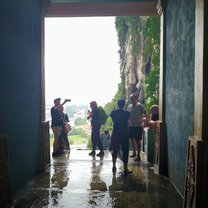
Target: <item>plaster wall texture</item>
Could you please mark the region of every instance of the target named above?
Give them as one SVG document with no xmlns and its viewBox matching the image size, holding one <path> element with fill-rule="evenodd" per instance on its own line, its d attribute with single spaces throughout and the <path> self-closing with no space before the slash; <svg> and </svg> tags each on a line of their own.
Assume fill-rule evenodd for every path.
<svg viewBox="0 0 208 208">
<path fill-rule="evenodd" d="M 194 67 L 195 47 L 194 43 L 195 39 L 195 0 L 167 0 L 165 7 L 165 58 L 165 99 L 165 116 L 167 139 L 168 154 L 169 176 L 180 192 L 183 194 L 185 182 L 186 161 L 188 137 L 193 134 L 194 128 Z"/>
</svg>

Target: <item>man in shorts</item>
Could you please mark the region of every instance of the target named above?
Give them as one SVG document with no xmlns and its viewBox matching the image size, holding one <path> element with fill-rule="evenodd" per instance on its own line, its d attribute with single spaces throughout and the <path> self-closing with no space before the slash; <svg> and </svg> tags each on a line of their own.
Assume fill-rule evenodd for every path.
<svg viewBox="0 0 208 208">
<path fill-rule="evenodd" d="M 113 151 L 112 156 L 113 167 L 111 171 L 116 172 L 116 162 L 119 150 L 121 147 L 122 153 L 122 158 L 124 169 L 124 175 L 127 175 L 133 172 L 129 170 L 128 171 L 128 166 L 129 146 L 128 130 L 129 116 L 129 112 L 123 109 L 125 105 L 125 100 L 120 99 L 117 103 L 118 105 L 118 109 L 112 111 L 110 115 L 112 119 L 113 123 L 113 127 L 112 138 L 111 142 Z"/>
<path fill-rule="evenodd" d="M 133 149 L 133 153 L 134 161 L 141 161 L 140 153 L 141 149 L 141 143 L 143 131 L 142 124 L 142 119 L 144 114 L 147 118 L 147 115 L 146 110 L 142 104 L 137 101 L 137 97 L 134 94 L 130 96 L 131 102 L 127 109 L 130 113 L 129 122 L 129 133 L 132 144 L 135 140 L 136 144 L 138 153 L 136 155 L 136 151 L 137 150 Z"/>
<path fill-rule="evenodd" d="M 64 121 L 62 116 L 61 113 L 60 108 L 66 103 L 72 101 L 69 99 L 65 99 L 63 103 L 61 103 L 61 98 L 57 98 L 55 99 L 54 100 L 54 105 L 51 109 L 51 116 L 52 120 L 51 122 L 51 126 L 54 136 L 53 151 L 52 156 L 59 156 L 61 153 L 59 149 L 59 139 L 64 125 Z"/>
</svg>

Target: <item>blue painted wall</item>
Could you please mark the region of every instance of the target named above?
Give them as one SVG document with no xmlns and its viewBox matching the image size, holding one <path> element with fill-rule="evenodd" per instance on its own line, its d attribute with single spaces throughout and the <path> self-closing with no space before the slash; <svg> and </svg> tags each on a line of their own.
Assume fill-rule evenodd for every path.
<svg viewBox="0 0 208 208">
<path fill-rule="evenodd" d="M 195 50 L 194 52 L 195 30 L 195 0 L 167 0 L 165 7 L 165 34 L 166 41 L 165 52 L 165 89 L 165 118 L 167 135 L 168 149 L 169 176 L 181 193 L 183 194 L 184 189 L 186 161 L 187 148 L 188 136 L 193 135 L 194 127 L 194 64 Z"/>
<path fill-rule="evenodd" d="M 40 50 L 41 46 L 40 41 L 40 1 L 34 0 L 23 0 L 19 1 L 11 0 L 2 0 L 0 3 L 0 23 L 1 27 L 0 34 L 0 115 L 0 134 L 8 134 L 8 145 L 9 161 L 12 189 L 13 193 L 26 182 L 30 178 L 35 174 L 38 168 L 39 150 L 40 115 L 40 97 L 41 92 L 40 87 Z"/>
</svg>

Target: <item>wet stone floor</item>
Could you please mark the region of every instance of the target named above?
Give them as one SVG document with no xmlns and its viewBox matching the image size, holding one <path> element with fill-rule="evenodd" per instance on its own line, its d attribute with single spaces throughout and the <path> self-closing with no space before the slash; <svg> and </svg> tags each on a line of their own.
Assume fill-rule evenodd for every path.
<svg viewBox="0 0 208 208">
<path fill-rule="evenodd" d="M 143 160 L 140 162 L 136 162 L 129 158 L 129 168 L 134 172 L 126 176 L 123 175 L 123 166 L 120 160 L 117 161 L 117 172 L 113 174 L 112 169 L 111 155 L 109 151 L 105 151 L 105 156 L 101 159 L 97 157 L 93 158 L 88 155 L 89 151 L 87 151 L 72 149 L 70 154 L 65 154 L 59 157 L 51 158 L 51 164 L 45 172 L 30 181 L 17 193 L 13 196 L 15 208 L 40 208 L 47 207 L 70 208 L 91 208 L 95 207 L 104 208 L 179 208 L 183 207 L 182 199 L 168 179 L 160 175 L 154 173 L 154 169 L 150 163 L 146 162 L 143 154 Z"/>
</svg>

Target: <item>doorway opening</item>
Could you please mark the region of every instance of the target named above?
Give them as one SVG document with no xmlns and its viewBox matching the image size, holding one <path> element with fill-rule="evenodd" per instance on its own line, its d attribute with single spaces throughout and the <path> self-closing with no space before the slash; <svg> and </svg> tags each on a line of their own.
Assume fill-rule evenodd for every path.
<svg viewBox="0 0 208 208">
<path fill-rule="evenodd" d="M 53 105 L 53 99 L 60 97 L 64 102 L 64 98 L 71 99 L 71 102 L 64 105 L 64 109 L 69 117 L 72 126 L 72 130 L 70 133 L 70 140 L 72 144 L 80 144 L 84 143 L 85 149 L 88 143 L 90 131 L 90 122 L 86 119 L 86 115 L 89 108 L 89 103 L 94 100 L 100 105 L 104 107 L 106 104 L 111 102 L 117 91 L 118 85 L 121 81 L 120 74 L 119 55 L 118 53 L 119 49 L 115 24 L 115 17 L 67 17 L 65 18 L 45 18 L 45 83 L 46 87 L 45 92 L 46 98 L 46 120 L 51 120 L 51 116 L 50 111 Z M 50 131 L 50 137 L 54 138 L 52 131 Z"/>
<path fill-rule="evenodd" d="M 49 96 L 49 92 L 47 88 L 47 62 L 46 65 L 46 109 L 46 120 L 50 119 L 50 109 L 53 102 L 52 100 L 57 97 L 65 98 L 69 98 L 73 101 L 67 107 L 71 107 L 74 101 L 78 98 L 82 99 L 87 96 L 89 101 L 83 102 L 84 105 L 88 105 L 92 100 L 96 100 L 95 96 L 91 97 L 86 92 L 97 92 L 97 100 L 103 99 L 103 95 L 107 96 L 111 93 L 107 93 L 105 88 L 99 91 L 98 86 L 104 85 L 109 87 L 116 80 L 116 86 L 119 82 L 124 81 L 123 86 L 120 86 L 124 93 L 121 97 L 129 101 L 129 95 L 136 92 L 141 84 L 144 84 L 144 76 L 141 74 L 147 74 L 151 71 L 152 57 L 147 57 L 142 60 L 141 55 L 136 54 L 138 51 L 138 44 L 142 45 L 145 40 L 137 37 L 135 37 L 134 30 L 129 39 L 123 42 L 121 33 L 127 29 L 122 26 L 122 17 L 130 20 L 125 23 L 125 24 L 129 30 L 135 29 L 133 25 L 138 25 L 141 18 L 145 19 L 145 16 L 119 16 L 120 25 L 121 27 L 117 31 L 117 35 L 120 31 L 120 40 L 117 36 L 117 40 L 111 45 L 109 52 L 112 52 L 113 44 L 117 43 L 117 64 L 111 72 L 108 78 L 104 78 L 96 84 L 92 86 L 91 90 L 87 90 L 91 83 L 98 80 L 97 78 L 102 76 L 100 72 L 107 72 L 108 69 L 113 67 L 106 67 L 100 71 L 100 68 L 109 60 L 101 51 L 89 58 L 85 57 L 90 54 L 89 49 L 93 49 L 95 47 L 94 51 L 98 51 L 102 42 L 104 42 L 105 47 L 109 41 L 105 42 L 103 39 L 96 43 L 96 38 L 92 38 L 92 35 L 88 37 L 88 33 L 91 29 L 86 23 L 82 31 L 76 32 L 74 38 L 69 36 L 74 32 L 71 25 L 68 26 L 69 32 L 71 27 L 71 34 L 66 32 L 67 25 L 63 31 L 58 26 L 54 27 L 60 35 L 57 41 L 52 41 L 54 45 L 56 45 L 57 49 L 50 49 L 49 52 L 55 51 L 57 55 L 49 59 L 58 60 L 58 55 L 62 58 L 55 64 L 50 64 L 55 68 L 51 86 L 56 86 L 59 75 L 62 77 L 60 83 L 65 83 L 58 92 L 53 92 L 48 105 Z M 87 4 L 81 4 L 81 7 L 75 4 L 53 4 L 45 20 L 45 27 L 47 30 L 47 21 L 58 19 L 59 21 L 76 20 L 83 20 L 101 18 L 106 20 L 113 18 L 110 14 L 128 14 L 132 15 L 137 13 L 146 14 L 156 15 L 156 10 L 154 4 L 154 11 L 149 12 L 153 7 L 149 5 L 145 4 L 136 11 L 135 7 L 134 7 L 128 3 L 128 7 L 124 4 L 105 4 L 105 8 L 98 4 L 92 4 L 88 7 Z M 124 47 L 130 43 L 132 48 L 122 51 L 121 44 Z M 64 55 L 60 56 L 60 55 L 63 50 L 59 47 L 62 45 L 67 46 Z M 126 63 L 127 54 L 125 54 L 127 50 L 130 50 L 129 57 L 131 63 Z M 74 63 L 74 66 L 63 67 L 62 65 L 65 61 L 69 64 Z M 74 83 L 72 87 L 67 86 L 68 81 L 64 81 L 62 80 L 71 78 L 70 84 Z M 111 103 L 111 99 L 115 103 L 114 95 L 116 95 L 116 91 L 110 90 L 115 94 L 108 99 Z M 154 97 L 159 96 L 159 84 L 153 96 Z M 154 52 L 159 53 L 159 45 L 154 47 Z M 91 72 L 92 65 L 97 65 L 95 72 Z M 86 112 L 81 112 L 78 107 L 77 114 L 86 115 Z M 61 68 L 66 68 L 69 75 L 61 71 Z M 99 29 L 98 26 L 93 26 L 97 31 L 101 32 L 103 28 Z M 75 47 L 70 54 L 71 46 L 75 43 Z M 117 78 L 114 77 L 110 82 L 109 78 L 113 78 L 112 74 L 117 74 Z M 78 37 L 78 34 L 82 34 L 78 41 L 73 41 Z M 97 102 L 104 106 L 109 102 Z M 108 36 L 110 32 L 103 31 L 104 35 Z M 125 72 L 125 67 L 131 70 L 129 71 L 135 75 L 130 74 L 127 70 Z M 91 66 L 86 66 L 87 61 L 90 61 Z M 78 54 L 77 58 L 72 58 L 75 53 Z M 74 97 L 69 94 L 72 92 L 76 93 Z M 76 68 L 80 65 L 81 67 L 81 72 Z M 62 96 L 59 92 L 66 92 L 66 94 Z M 128 89 L 125 88 L 125 84 L 129 84 Z M 148 53 L 149 48 L 148 47 L 144 53 Z M 144 8 L 143 13 L 141 13 L 141 8 Z M 138 62 L 143 63 L 138 67 Z M 47 50 L 46 48 L 46 62 L 47 60 Z M 122 61 L 122 55 L 125 55 L 124 59 Z M 139 67 L 143 69 L 138 72 Z M 105 17 L 100 17 L 103 13 Z M 159 66 L 155 68 L 159 71 Z M 83 82 L 87 80 L 87 85 Z M 93 81 L 88 80 L 92 77 Z M 148 100 L 150 107 L 151 101 Z M 76 27 L 79 23 L 75 23 Z M 65 37 L 67 41 L 63 41 Z M 81 49 L 77 48 L 81 45 Z M 97 24 L 102 27 L 102 24 Z M 138 30 L 139 34 L 142 31 Z M 44 40 L 47 44 L 47 39 Z M 114 69 L 117 68 L 117 73 Z M 119 72 L 121 77 L 118 77 Z M 81 10 L 80 8 L 86 8 Z M 52 34 L 55 32 L 49 32 Z M 134 53 L 133 57 L 131 53 Z M 70 41 L 72 41 L 70 46 Z"/>
</svg>

